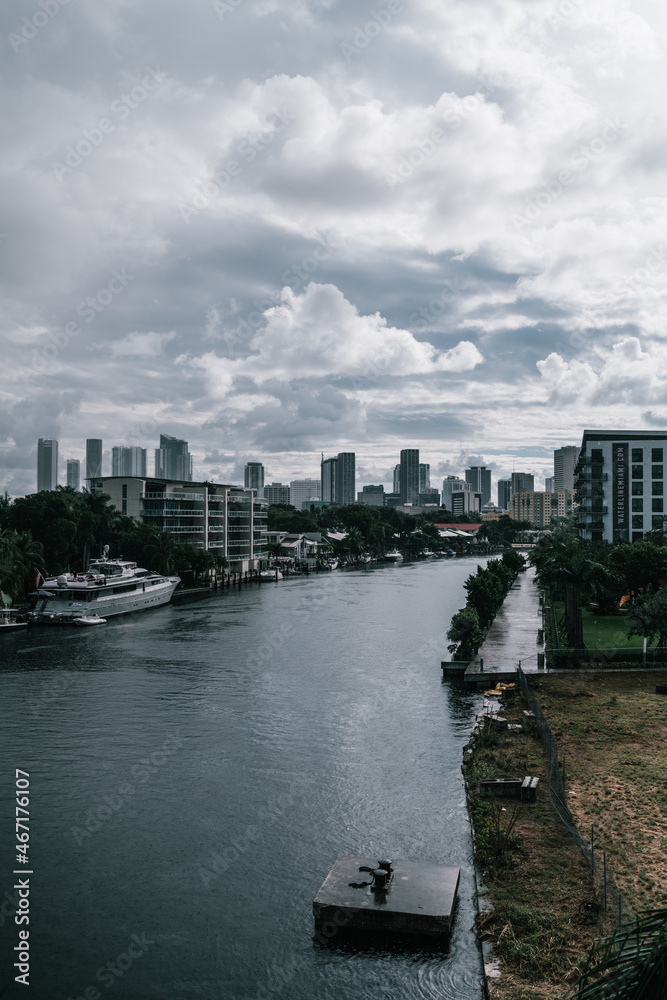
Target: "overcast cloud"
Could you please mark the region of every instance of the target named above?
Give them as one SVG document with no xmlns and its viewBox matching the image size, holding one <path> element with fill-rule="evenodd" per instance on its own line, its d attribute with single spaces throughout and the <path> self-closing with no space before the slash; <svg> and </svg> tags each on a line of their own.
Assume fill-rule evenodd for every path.
<svg viewBox="0 0 667 1000">
<path fill-rule="evenodd" d="M 103 437 L 106 454 L 114 444 L 142 444 L 151 456 L 161 431 L 188 439 L 197 477 L 239 482 L 246 460 L 263 460 L 268 481 L 318 475 L 320 453 L 356 450 L 359 481 L 387 483 L 401 447 L 418 447 L 436 475 L 460 471 L 475 456 L 504 476 L 515 467 L 550 475 L 552 448 L 579 442 L 584 426 L 667 427 L 667 238 L 665 72 L 667 12 L 656 0 L 375 0 L 367 6 L 345 0 L 8 0 L 0 9 L 2 149 L 0 199 L 2 365 L 0 429 L 0 488 L 14 495 L 34 490 L 37 436 L 59 438 L 63 482 L 65 458 L 84 458 L 85 437 Z"/>
</svg>

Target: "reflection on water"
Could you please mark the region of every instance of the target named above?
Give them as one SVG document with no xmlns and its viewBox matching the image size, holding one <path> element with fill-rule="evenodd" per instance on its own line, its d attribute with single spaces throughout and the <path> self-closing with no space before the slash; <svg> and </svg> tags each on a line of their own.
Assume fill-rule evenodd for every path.
<svg viewBox="0 0 667 1000">
<path fill-rule="evenodd" d="M 5 769 L 0 807 L 2 844 L 12 844 L 9 811 L 14 766 L 31 772 L 33 994 L 58 1000 L 84 995 L 87 987 L 137 1000 L 247 998 L 481 998 L 480 962 L 474 938 L 469 834 L 460 769 L 461 755 L 480 699 L 476 693 L 440 683 L 439 660 L 447 655 L 445 633 L 452 615 L 463 603 L 462 583 L 476 564 L 464 559 L 346 571 L 221 593 L 110 622 L 95 630 L 44 629 L 2 638 L 0 733 Z M 459 912 L 448 951 L 345 940 L 323 950 L 313 945 L 312 900 L 338 854 L 372 855 L 461 865 Z M 8 922 L 0 931 L 4 949 L 15 929 Z M 5 852 L 5 873 L 14 862 Z"/>
</svg>

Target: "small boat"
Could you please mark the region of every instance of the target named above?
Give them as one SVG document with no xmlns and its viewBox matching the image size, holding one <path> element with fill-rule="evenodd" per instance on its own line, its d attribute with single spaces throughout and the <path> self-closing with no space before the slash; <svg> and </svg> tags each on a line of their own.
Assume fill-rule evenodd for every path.
<svg viewBox="0 0 667 1000">
<path fill-rule="evenodd" d="M 277 581 L 283 579 L 283 573 L 277 568 L 272 569 L 268 569 L 260 571 L 259 576 L 260 580 L 265 581 Z"/>
<path fill-rule="evenodd" d="M 326 568 L 330 570 L 334 570 L 338 568 L 339 562 L 337 559 L 328 559 L 326 562 Z"/>
<path fill-rule="evenodd" d="M 4 606 L 0 611 L 0 632 L 5 633 L 19 631 L 27 627 L 27 621 L 18 619 L 18 612 L 9 609 Z"/>
<path fill-rule="evenodd" d="M 371 558 L 370 554 L 366 553 L 362 553 L 359 557 L 359 562 L 363 564 L 370 564 L 371 562 Z"/>
<path fill-rule="evenodd" d="M 385 560 L 390 561 L 403 561 L 403 555 L 397 550 L 395 549 L 390 551 L 385 554 Z"/>
<path fill-rule="evenodd" d="M 83 615 L 72 619 L 72 623 L 79 626 L 87 626 L 105 624 L 107 620 L 96 614 L 90 615 Z"/>
</svg>

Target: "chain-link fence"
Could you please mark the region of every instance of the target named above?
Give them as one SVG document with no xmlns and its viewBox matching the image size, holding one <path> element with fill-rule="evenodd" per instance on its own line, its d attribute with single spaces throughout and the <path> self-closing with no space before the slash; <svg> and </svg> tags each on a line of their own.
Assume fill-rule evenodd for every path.
<svg viewBox="0 0 667 1000">
<path fill-rule="evenodd" d="M 559 759 L 557 744 L 534 691 L 528 684 L 524 673 L 519 665 L 518 674 L 520 688 L 529 710 L 534 714 L 536 724 L 540 734 L 548 761 L 547 772 L 547 782 L 550 800 L 557 813 L 582 852 L 593 874 L 597 902 L 616 926 L 634 919 L 619 890 L 604 851 L 596 849 L 593 838 L 589 843 L 583 839 L 566 804 L 566 796 Z"/>
</svg>

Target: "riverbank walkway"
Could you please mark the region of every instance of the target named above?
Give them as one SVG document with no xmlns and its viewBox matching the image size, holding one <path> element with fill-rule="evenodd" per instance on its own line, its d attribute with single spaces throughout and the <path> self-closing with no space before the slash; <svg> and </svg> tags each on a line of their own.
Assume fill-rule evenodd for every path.
<svg viewBox="0 0 667 1000">
<path fill-rule="evenodd" d="M 514 681 L 517 666 L 520 662 L 524 673 L 538 673 L 538 653 L 543 652 L 545 647 L 537 644 L 538 631 L 542 626 L 538 589 L 534 582 L 535 568 L 531 566 L 519 574 L 494 620 L 478 653 L 465 671 L 464 678 L 466 682 L 481 687 L 490 687 L 498 681 Z"/>
</svg>

